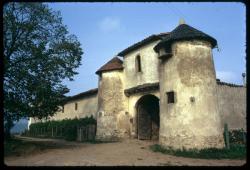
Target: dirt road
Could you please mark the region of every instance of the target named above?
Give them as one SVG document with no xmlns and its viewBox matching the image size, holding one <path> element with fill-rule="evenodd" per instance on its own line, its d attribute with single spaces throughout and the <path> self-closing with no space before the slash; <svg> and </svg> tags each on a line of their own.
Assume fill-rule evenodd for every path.
<svg viewBox="0 0 250 170">
<path fill-rule="evenodd" d="M 244 160 L 215 160 L 197 159 L 178 157 L 152 152 L 149 148 L 150 144 L 151 145 L 155 143 L 151 141 L 130 140 L 126 140 L 122 142 L 113 143 L 109 143 L 93 144 L 88 143 L 68 142 L 62 140 L 46 139 L 26 138 L 23 140 L 43 141 L 54 142 L 54 143 L 67 146 L 68 147 L 56 149 L 49 149 L 44 151 L 40 153 L 19 157 L 15 156 L 7 157 L 6 156 L 4 161 L 6 165 L 15 166 L 187 166 L 240 166 L 245 164 L 247 162 Z"/>
</svg>

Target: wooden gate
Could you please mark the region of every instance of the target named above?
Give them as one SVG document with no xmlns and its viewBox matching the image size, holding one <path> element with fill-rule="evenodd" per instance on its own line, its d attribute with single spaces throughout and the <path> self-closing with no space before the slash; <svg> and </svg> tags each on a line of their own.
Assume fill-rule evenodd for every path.
<svg viewBox="0 0 250 170">
<path fill-rule="evenodd" d="M 152 127 L 152 123 L 150 115 L 145 107 L 144 107 L 140 105 L 138 105 L 138 117 L 137 121 L 138 119 L 137 125 L 138 123 L 138 139 L 145 140 L 149 140 L 151 139 Z"/>
<path fill-rule="evenodd" d="M 78 127 L 77 132 L 77 141 L 91 141 L 95 139 L 96 129 L 96 125 L 88 125 L 86 126 Z"/>
</svg>

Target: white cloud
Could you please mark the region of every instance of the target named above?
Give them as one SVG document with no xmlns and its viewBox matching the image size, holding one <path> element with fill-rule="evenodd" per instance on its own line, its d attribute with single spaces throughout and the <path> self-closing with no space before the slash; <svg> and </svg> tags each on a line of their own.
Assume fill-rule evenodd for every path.
<svg viewBox="0 0 250 170">
<path fill-rule="evenodd" d="M 237 76 L 234 72 L 228 71 L 216 71 L 216 77 L 222 81 L 224 81 L 230 83 L 234 83 L 238 82 L 239 76 L 241 75 Z"/>
<path fill-rule="evenodd" d="M 107 32 L 117 30 L 121 28 L 121 23 L 119 18 L 110 17 L 106 17 L 102 19 L 99 23 L 99 28 L 103 31 Z"/>
</svg>

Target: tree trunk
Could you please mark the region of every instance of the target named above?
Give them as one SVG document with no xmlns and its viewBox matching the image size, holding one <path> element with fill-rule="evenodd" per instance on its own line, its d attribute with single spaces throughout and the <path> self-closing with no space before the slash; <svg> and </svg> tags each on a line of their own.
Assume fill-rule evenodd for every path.
<svg viewBox="0 0 250 170">
<path fill-rule="evenodd" d="M 11 128 L 15 125 L 14 124 L 11 118 L 9 117 L 5 119 L 7 120 L 6 121 L 4 125 L 5 125 L 4 131 L 4 135 L 6 139 L 9 139 L 11 137 L 10 132 Z"/>
</svg>

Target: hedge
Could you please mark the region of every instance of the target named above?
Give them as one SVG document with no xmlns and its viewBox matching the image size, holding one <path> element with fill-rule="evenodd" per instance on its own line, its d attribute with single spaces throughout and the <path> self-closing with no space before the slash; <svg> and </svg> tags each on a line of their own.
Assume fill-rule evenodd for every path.
<svg viewBox="0 0 250 170">
<path fill-rule="evenodd" d="M 92 116 L 90 117 L 83 118 L 77 119 L 78 118 L 72 119 L 66 119 L 58 121 L 51 121 L 35 123 L 30 125 L 29 130 L 30 131 L 26 131 L 23 135 L 35 137 L 42 137 L 55 138 L 59 138 L 67 140 L 72 141 L 76 140 L 77 136 L 77 128 L 89 125 L 96 125 L 96 121 Z"/>
</svg>

